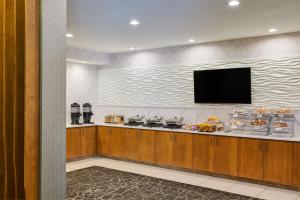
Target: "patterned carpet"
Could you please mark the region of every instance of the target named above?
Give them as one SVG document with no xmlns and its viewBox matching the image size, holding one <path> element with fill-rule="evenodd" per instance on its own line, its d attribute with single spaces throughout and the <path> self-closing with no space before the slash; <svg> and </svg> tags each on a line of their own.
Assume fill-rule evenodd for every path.
<svg viewBox="0 0 300 200">
<path fill-rule="evenodd" d="M 254 200 L 255 198 L 248 197 L 229 193 L 205 188 L 156 178 L 125 172 L 95 166 L 70 172 L 67 173 L 67 199 L 81 199 L 120 200 L 186 200 Z"/>
</svg>

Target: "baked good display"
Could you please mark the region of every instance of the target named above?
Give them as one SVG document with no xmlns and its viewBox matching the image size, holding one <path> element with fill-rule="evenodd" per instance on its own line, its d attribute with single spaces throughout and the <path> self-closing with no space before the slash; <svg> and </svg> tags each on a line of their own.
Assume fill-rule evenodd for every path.
<svg viewBox="0 0 300 200">
<path fill-rule="evenodd" d="M 208 122 L 203 122 L 205 123 L 202 123 L 198 125 L 199 127 L 199 131 L 202 132 L 215 132 L 217 129 L 216 125 L 213 124 Z"/>
<path fill-rule="evenodd" d="M 207 120 L 207 121 L 212 122 L 220 122 L 220 118 L 217 116 L 209 116 Z"/>
<path fill-rule="evenodd" d="M 245 121 L 236 119 L 234 119 L 230 120 L 227 124 L 227 125 L 232 126 L 242 126 L 246 124 Z"/>
<path fill-rule="evenodd" d="M 257 119 L 253 120 L 249 123 L 254 126 L 258 126 L 267 125 L 267 122 L 264 120 L 260 119 Z"/>
<path fill-rule="evenodd" d="M 274 113 L 279 114 L 292 114 L 292 110 L 289 108 L 281 108 L 276 110 L 275 109 Z"/>
<path fill-rule="evenodd" d="M 290 108 L 281 108 L 279 109 L 273 110 L 272 115 L 280 117 L 293 117 L 294 115 L 294 113 L 292 109 Z"/>
<path fill-rule="evenodd" d="M 284 122 L 276 122 L 272 123 L 272 126 L 278 128 L 287 128 L 288 127 L 288 123 Z"/>
<path fill-rule="evenodd" d="M 263 107 L 258 107 L 254 109 L 254 113 L 260 115 L 258 114 L 262 115 L 265 114 L 269 114 L 269 110 L 267 108 Z"/>
</svg>

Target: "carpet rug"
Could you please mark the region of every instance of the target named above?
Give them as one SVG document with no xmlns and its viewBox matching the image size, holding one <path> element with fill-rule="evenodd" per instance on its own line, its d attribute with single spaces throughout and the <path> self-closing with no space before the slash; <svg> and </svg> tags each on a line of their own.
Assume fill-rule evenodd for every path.
<svg viewBox="0 0 300 200">
<path fill-rule="evenodd" d="M 95 166 L 78 170 L 67 173 L 67 192 L 66 199 L 71 200 L 82 200 L 80 199 L 89 200 L 95 199 L 104 200 L 254 200 L 255 198 L 234 194 L 216 190 L 180 183 L 131 173 Z"/>
</svg>

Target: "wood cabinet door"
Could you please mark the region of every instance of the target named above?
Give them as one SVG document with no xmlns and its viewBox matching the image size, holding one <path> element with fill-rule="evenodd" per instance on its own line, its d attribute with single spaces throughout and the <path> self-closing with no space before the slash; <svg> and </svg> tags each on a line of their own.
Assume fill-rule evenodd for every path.
<svg viewBox="0 0 300 200">
<path fill-rule="evenodd" d="M 293 146 L 293 185 L 298 188 L 300 189 L 300 143 L 294 143 Z"/>
<path fill-rule="evenodd" d="M 124 129 L 122 128 L 111 128 L 111 140 L 110 138 L 111 145 L 111 149 L 110 147 L 111 152 L 111 156 L 118 158 L 124 158 L 125 146 L 125 140 Z"/>
<path fill-rule="evenodd" d="M 99 155 L 110 156 L 111 154 L 111 135 L 111 131 L 110 127 L 106 127 L 101 126 L 97 127 L 97 154 Z"/>
<path fill-rule="evenodd" d="M 173 164 L 173 133 L 169 132 L 167 132 L 157 131 L 155 134 L 155 162 L 160 165 L 168 166 L 172 166 Z"/>
<path fill-rule="evenodd" d="M 81 155 L 81 133 L 80 128 L 72 128 L 70 129 L 71 133 L 71 159 L 75 159 L 80 157 Z"/>
<path fill-rule="evenodd" d="M 136 129 L 132 129 L 128 128 L 124 130 L 125 132 L 125 156 L 124 156 L 126 159 L 138 161 L 140 159 L 139 156 L 139 135 L 137 130 Z"/>
<path fill-rule="evenodd" d="M 140 161 L 146 162 L 149 163 L 154 163 L 155 161 L 155 132 L 150 130 L 139 130 L 138 133 L 139 133 L 140 153 Z"/>
<path fill-rule="evenodd" d="M 96 127 L 84 127 L 82 128 L 81 129 L 81 156 L 86 157 L 84 156 L 89 156 L 97 154 L 96 153 Z"/>
<path fill-rule="evenodd" d="M 227 137 L 215 136 L 214 157 L 214 172 L 221 174 L 233 176 L 237 176 L 237 157 L 238 151 L 237 153 L 238 147 L 238 139 L 233 137 Z"/>
<path fill-rule="evenodd" d="M 193 152 L 193 169 L 196 170 L 207 172 L 213 172 L 214 168 L 213 163 L 214 159 L 214 136 L 202 135 L 198 135 L 196 134 L 192 137 L 194 137 Z"/>
<path fill-rule="evenodd" d="M 66 131 L 66 158 L 67 160 L 72 159 L 72 136 L 73 130 L 71 128 L 67 128 Z"/>
<path fill-rule="evenodd" d="M 192 169 L 193 167 L 193 136 L 192 134 L 180 133 L 173 133 L 174 135 L 174 140 L 173 149 L 174 147 L 173 154 L 173 166 L 176 167 L 181 168 Z"/>
<path fill-rule="evenodd" d="M 262 141 L 260 140 L 255 139 L 239 138 L 238 141 L 238 176 L 240 177 L 258 180 L 263 180 L 263 173 L 264 153 L 262 147 Z"/>
<path fill-rule="evenodd" d="M 288 142 L 278 141 L 264 141 L 264 180 L 269 182 L 281 184 L 286 185 L 292 185 L 292 161 L 293 144 Z"/>
</svg>

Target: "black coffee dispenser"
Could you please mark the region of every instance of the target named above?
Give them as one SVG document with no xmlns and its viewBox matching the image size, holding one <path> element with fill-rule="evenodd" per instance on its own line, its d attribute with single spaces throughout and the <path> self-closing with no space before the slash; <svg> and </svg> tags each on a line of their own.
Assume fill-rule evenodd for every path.
<svg viewBox="0 0 300 200">
<path fill-rule="evenodd" d="M 91 122 L 91 117 L 94 115 L 92 111 L 92 105 L 88 103 L 84 103 L 86 104 L 83 104 L 83 118 L 84 124 L 93 124 L 93 122 Z"/>
<path fill-rule="evenodd" d="M 72 104 L 71 105 L 71 124 L 74 125 L 80 125 L 80 122 L 79 122 L 81 114 L 80 111 L 80 105 L 78 103 L 74 103 Z"/>
</svg>

